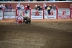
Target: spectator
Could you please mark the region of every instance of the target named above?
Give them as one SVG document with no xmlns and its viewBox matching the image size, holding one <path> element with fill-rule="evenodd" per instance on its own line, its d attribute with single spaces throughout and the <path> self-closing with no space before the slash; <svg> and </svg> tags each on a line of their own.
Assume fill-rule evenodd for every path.
<svg viewBox="0 0 72 48">
<path fill-rule="evenodd" d="M 5 9 L 8 9 L 8 7 L 9 6 L 5 5 Z"/>
<path fill-rule="evenodd" d="M 12 10 L 12 6 L 10 4 L 9 9 L 11 12 Z"/>
<path fill-rule="evenodd" d="M 28 10 L 27 6 L 25 6 L 25 12 L 27 15 L 27 10 Z"/>
<path fill-rule="evenodd" d="M 35 9 L 37 10 L 37 5 L 35 5 Z"/>
<path fill-rule="evenodd" d="M 40 6 L 40 10 L 42 10 L 42 6 Z"/>
<path fill-rule="evenodd" d="M 20 3 L 18 3 L 16 7 L 18 8 L 16 9 L 20 9 Z"/>
<path fill-rule="evenodd" d="M 55 10 L 56 9 L 56 5 L 54 3 L 53 9 Z"/>
<path fill-rule="evenodd" d="M 24 6 L 22 4 L 21 9 L 24 10 Z"/>
<path fill-rule="evenodd" d="M 72 8 L 72 4 L 71 3 L 70 8 Z"/>
<path fill-rule="evenodd" d="M 52 9 L 52 5 L 49 5 L 50 9 Z"/>
<path fill-rule="evenodd" d="M 37 8 L 38 8 L 39 11 L 40 9 L 40 5 L 39 4 Z"/>
<path fill-rule="evenodd" d="M 30 5 L 28 3 L 27 8 L 30 9 Z"/>
<path fill-rule="evenodd" d="M 50 14 L 50 7 L 47 7 L 48 13 L 49 16 Z"/>
<path fill-rule="evenodd" d="M 8 7 L 9 6 L 5 5 L 5 11 L 8 11 Z"/>
<path fill-rule="evenodd" d="M 2 10 L 1 4 L 0 6 L 0 10 Z"/>
<path fill-rule="evenodd" d="M 3 4 L 1 4 L 2 9 L 3 8 Z"/>
<path fill-rule="evenodd" d="M 3 8 L 5 9 L 5 4 L 3 4 Z"/>
<path fill-rule="evenodd" d="M 48 6 L 47 5 L 45 9 L 47 9 Z"/>
<path fill-rule="evenodd" d="M 45 10 L 47 5 L 45 3 L 44 2 L 43 7 Z"/>
<path fill-rule="evenodd" d="M 21 8 L 24 13 L 24 7 L 25 6 L 21 5 Z"/>
</svg>

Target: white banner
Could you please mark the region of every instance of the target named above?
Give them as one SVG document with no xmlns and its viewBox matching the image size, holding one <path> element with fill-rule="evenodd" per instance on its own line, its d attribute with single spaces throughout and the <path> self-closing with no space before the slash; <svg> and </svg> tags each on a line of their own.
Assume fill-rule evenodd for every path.
<svg viewBox="0 0 72 48">
<path fill-rule="evenodd" d="M 5 19 L 10 19 L 15 18 L 15 16 L 4 16 Z"/>
<path fill-rule="evenodd" d="M 4 11 L 0 10 L 0 20 L 4 19 L 3 18 L 3 12 Z"/>
<path fill-rule="evenodd" d="M 52 14 L 48 15 L 48 11 L 46 10 L 44 10 L 44 18 L 47 19 L 56 19 L 56 10 L 51 10 L 50 13 Z"/>
<path fill-rule="evenodd" d="M 31 10 L 31 19 L 43 19 L 43 10 L 41 11 L 33 10 L 35 11 Z"/>
<path fill-rule="evenodd" d="M 65 19 L 63 18 L 69 19 L 70 17 L 70 9 L 68 9 L 62 8 L 64 9 L 58 9 L 58 19 Z"/>
</svg>

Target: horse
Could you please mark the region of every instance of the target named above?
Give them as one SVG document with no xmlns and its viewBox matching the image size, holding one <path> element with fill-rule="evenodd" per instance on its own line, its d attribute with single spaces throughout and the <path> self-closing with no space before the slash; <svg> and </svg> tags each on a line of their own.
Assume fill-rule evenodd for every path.
<svg viewBox="0 0 72 48">
<path fill-rule="evenodd" d="M 23 17 L 23 23 L 30 24 L 31 23 L 31 19 L 28 17 Z"/>
</svg>

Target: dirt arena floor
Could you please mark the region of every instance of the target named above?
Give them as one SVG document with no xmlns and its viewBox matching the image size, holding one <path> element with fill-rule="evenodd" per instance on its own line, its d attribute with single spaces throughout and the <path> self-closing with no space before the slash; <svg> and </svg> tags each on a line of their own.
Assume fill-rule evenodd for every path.
<svg viewBox="0 0 72 48">
<path fill-rule="evenodd" d="M 32 23 L 29 25 L 25 24 L 21 26 L 19 26 L 16 24 L 14 19 L 8 20 L 7 19 L 5 20 L 0 21 L 0 48 L 72 48 L 72 19 L 66 19 L 52 20 L 32 20 Z"/>
</svg>

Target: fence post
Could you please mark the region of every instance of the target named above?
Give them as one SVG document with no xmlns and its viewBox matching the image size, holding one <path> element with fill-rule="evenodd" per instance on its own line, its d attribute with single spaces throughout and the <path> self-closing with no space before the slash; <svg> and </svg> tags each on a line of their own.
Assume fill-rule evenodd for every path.
<svg viewBox="0 0 72 48">
<path fill-rule="evenodd" d="M 72 19 L 72 3 L 70 6 L 70 19 Z"/>
<path fill-rule="evenodd" d="M 58 7 L 56 7 L 56 19 L 58 19 Z"/>
<path fill-rule="evenodd" d="M 44 7 L 43 9 L 43 20 L 44 18 Z"/>
<path fill-rule="evenodd" d="M 16 17 L 17 15 L 17 7 L 16 9 Z"/>
<path fill-rule="evenodd" d="M 2 8 L 3 13 L 3 17 L 2 20 L 4 20 L 4 8 Z"/>
<path fill-rule="evenodd" d="M 30 19 L 31 17 L 31 7 L 30 9 Z"/>
</svg>

